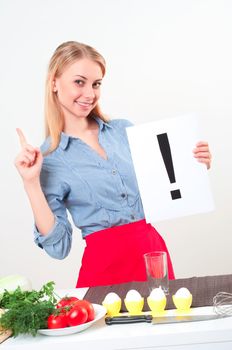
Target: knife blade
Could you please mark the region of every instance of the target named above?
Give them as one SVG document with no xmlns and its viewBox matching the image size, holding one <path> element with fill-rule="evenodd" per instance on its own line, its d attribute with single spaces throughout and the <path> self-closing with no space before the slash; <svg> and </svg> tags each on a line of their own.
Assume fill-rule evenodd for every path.
<svg viewBox="0 0 232 350">
<path fill-rule="evenodd" d="M 119 324 L 136 323 L 143 322 L 152 323 L 153 325 L 164 324 L 176 323 L 191 322 L 202 321 L 220 319 L 225 317 L 227 316 L 223 316 L 215 314 L 212 314 L 208 315 L 186 315 L 166 316 L 152 317 L 152 315 L 124 315 L 108 317 L 105 318 L 105 323 L 108 325 Z"/>
<path fill-rule="evenodd" d="M 156 324 L 154 325 L 161 324 L 175 323 L 192 322 L 203 321 L 219 319 L 224 318 L 221 316 L 216 314 L 212 314 L 208 315 L 182 315 L 157 317 L 153 317 L 152 322 L 152 324 Z"/>
</svg>

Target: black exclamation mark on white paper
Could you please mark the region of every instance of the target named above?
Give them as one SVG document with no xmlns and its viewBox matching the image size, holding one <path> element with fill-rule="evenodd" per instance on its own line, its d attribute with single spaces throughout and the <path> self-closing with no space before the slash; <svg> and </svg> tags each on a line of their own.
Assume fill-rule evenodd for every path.
<svg viewBox="0 0 232 350">
<path fill-rule="evenodd" d="M 165 166 L 169 177 L 170 183 L 174 183 L 176 182 L 174 168 L 172 159 L 171 150 L 169 142 L 167 133 L 163 133 L 158 135 L 157 136 L 158 141 L 160 150 L 162 155 Z M 173 200 L 181 198 L 181 193 L 179 189 L 175 190 L 170 191 L 172 199 Z"/>
</svg>

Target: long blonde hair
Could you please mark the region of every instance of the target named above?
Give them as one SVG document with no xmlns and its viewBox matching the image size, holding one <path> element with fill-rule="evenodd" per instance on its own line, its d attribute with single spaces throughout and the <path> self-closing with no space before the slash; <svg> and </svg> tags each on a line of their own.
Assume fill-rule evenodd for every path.
<svg viewBox="0 0 232 350">
<path fill-rule="evenodd" d="M 96 50 L 90 46 L 78 42 L 72 41 L 68 41 L 58 46 L 50 60 L 47 76 L 46 82 L 45 93 L 45 131 L 46 137 L 50 137 L 50 145 L 49 149 L 46 154 L 51 152 L 56 149 L 59 144 L 61 132 L 63 131 L 64 125 L 64 116 L 59 103 L 57 95 L 53 90 L 53 85 L 54 79 L 60 76 L 63 72 L 66 67 L 75 61 L 83 58 L 87 58 L 97 63 L 100 67 L 102 71 L 103 77 L 105 74 L 105 61 L 103 57 Z M 91 111 L 90 115 L 94 115 L 97 116 L 104 121 L 107 122 L 108 118 L 102 113 L 98 104 L 97 104 L 95 108 Z"/>
</svg>

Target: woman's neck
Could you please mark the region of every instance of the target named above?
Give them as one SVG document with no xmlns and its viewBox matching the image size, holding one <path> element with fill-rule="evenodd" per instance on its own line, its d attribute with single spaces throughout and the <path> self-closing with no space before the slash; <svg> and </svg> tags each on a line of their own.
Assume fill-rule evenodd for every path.
<svg viewBox="0 0 232 350">
<path fill-rule="evenodd" d="M 94 133 L 94 132 L 98 131 L 98 124 L 93 117 L 86 117 L 84 118 L 76 118 L 73 122 L 65 123 L 64 132 L 69 135 L 75 137 L 79 137 L 82 135 L 90 133 Z"/>
</svg>

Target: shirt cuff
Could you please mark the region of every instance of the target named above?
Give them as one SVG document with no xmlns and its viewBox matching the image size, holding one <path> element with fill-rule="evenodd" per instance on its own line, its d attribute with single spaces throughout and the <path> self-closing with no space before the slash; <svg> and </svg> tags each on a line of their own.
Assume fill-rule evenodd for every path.
<svg viewBox="0 0 232 350">
<path fill-rule="evenodd" d="M 42 235 L 38 230 L 35 224 L 34 226 L 34 234 L 35 242 L 39 247 L 43 248 L 44 245 L 48 246 L 49 245 L 53 245 L 60 241 L 65 234 L 66 232 L 65 226 L 61 223 L 58 220 L 56 216 L 54 225 L 47 235 Z"/>
</svg>

